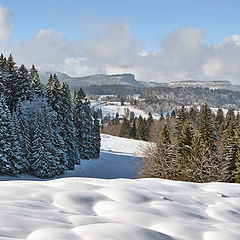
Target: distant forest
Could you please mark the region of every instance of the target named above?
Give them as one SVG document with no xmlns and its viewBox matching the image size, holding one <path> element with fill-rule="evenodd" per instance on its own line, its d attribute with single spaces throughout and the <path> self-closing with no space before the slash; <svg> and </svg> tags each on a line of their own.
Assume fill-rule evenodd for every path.
<svg viewBox="0 0 240 240">
<path fill-rule="evenodd" d="M 116 100 L 124 98 L 127 100 L 129 95 L 140 94 L 140 98 L 145 100 L 137 103 L 138 107 L 142 110 L 149 112 L 161 113 L 163 111 L 167 111 L 178 108 L 183 105 L 187 106 L 208 104 L 209 107 L 225 107 L 240 108 L 240 92 L 238 91 L 227 90 L 217 89 L 216 90 L 205 88 L 195 87 L 179 87 L 175 88 L 165 87 L 143 88 L 129 86 L 123 85 L 106 85 L 102 86 L 93 86 L 85 87 L 84 89 L 88 95 L 117 95 Z"/>
</svg>

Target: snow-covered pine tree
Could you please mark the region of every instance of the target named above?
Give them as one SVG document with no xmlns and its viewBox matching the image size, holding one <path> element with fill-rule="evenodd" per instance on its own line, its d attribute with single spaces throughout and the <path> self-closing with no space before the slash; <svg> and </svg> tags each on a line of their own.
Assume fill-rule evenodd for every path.
<svg viewBox="0 0 240 240">
<path fill-rule="evenodd" d="M 25 171 L 26 163 L 22 158 L 19 151 L 18 142 L 15 134 L 16 134 L 14 127 L 14 125 L 11 114 L 6 103 L 3 95 L 1 95 L 0 98 L 0 174 L 7 175 L 17 175 L 15 174 L 21 173 Z"/>
<path fill-rule="evenodd" d="M 61 120 L 61 125 L 60 134 L 62 137 L 65 143 L 66 147 L 66 154 L 68 161 L 68 169 L 74 169 L 74 165 L 76 164 L 80 164 L 80 160 L 76 151 L 76 146 L 75 148 L 76 143 L 74 135 L 73 114 L 72 109 L 72 105 L 70 91 L 67 83 L 63 82 L 60 93 L 60 111 L 59 113 L 61 117 L 60 122 Z"/>
<path fill-rule="evenodd" d="M 30 70 L 30 75 L 31 87 L 32 87 L 34 92 L 38 97 L 42 97 L 43 96 L 43 92 L 42 87 L 40 82 L 40 78 L 37 70 L 33 64 Z"/>
<path fill-rule="evenodd" d="M 28 72 L 28 71 L 23 64 L 18 68 L 17 74 L 18 79 L 18 83 L 16 91 L 17 97 L 22 101 L 32 99 L 32 92 L 30 78 Z"/>
<path fill-rule="evenodd" d="M 51 143 L 52 138 L 52 134 L 50 131 L 51 125 L 50 127 L 50 122 L 48 114 L 46 111 L 46 106 L 43 104 L 37 113 L 36 120 L 36 127 L 34 131 L 32 146 L 31 172 L 35 176 L 42 178 L 46 178 L 53 177 L 57 175 L 63 174 L 64 168 L 60 163 L 58 156 L 54 156 L 53 151 L 54 146 L 52 141 Z"/>
<path fill-rule="evenodd" d="M 6 92 L 5 89 L 5 82 L 7 78 L 7 72 L 6 59 L 3 55 L 2 53 L 0 56 L 0 93 L 4 93 Z"/>
<path fill-rule="evenodd" d="M 73 120 L 75 129 L 75 135 L 78 148 L 79 156 L 83 159 L 89 159 L 92 149 L 92 145 L 93 139 L 91 134 L 92 130 L 92 118 L 90 106 L 90 102 L 86 99 L 86 96 L 82 89 L 80 88 L 77 94 L 74 98 L 73 116 Z"/>
<path fill-rule="evenodd" d="M 17 68 L 15 65 L 15 63 L 11 54 L 10 55 L 7 60 L 6 65 L 6 77 L 3 82 L 4 84 L 5 96 L 6 102 L 11 113 L 14 110 L 16 105 L 18 101 L 18 96 L 17 91 L 19 83 L 18 79 Z"/>
<path fill-rule="evenodd" d="M 13 119 L 15 130 L 16 140 L 17 138 L 19 149 L 19 153 L 21 157 L 25 163 L 24 170 L 24 172 L 27 172 L 29 169 L 29 163 L 28 159 L 29 155 L 28 156 L 29 143 L 30 139 L 29 138 L 29 133 L 28 126 L 27 126 L 24 114 L 22 112 L 22 103 L 18 103 L 14 112 L 13 113 Z"/>
</svg>

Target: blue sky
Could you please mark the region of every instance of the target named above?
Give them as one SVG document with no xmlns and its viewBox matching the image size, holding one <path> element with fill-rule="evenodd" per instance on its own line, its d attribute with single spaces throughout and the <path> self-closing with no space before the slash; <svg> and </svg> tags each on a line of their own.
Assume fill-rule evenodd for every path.
<svg viewBox="0 0 240 240">
<path fill-rule="evenodd" d="M 234 0 L 118 0 L 31 0 L 0 0 L 0 48 L 6 54 L 13 53 L 17 64 L 24 63 L 27 67 L 34 63 L 41 71 L 47 70 L 64 72 L 72 76 L 81 76 L 102 73 L 106 74 L 123 73 L 133 73 L 138 80 L 164 82 L 192 79 L 199 80 L 228 80 L 240 85 L 240 0 Z"/>
<path fill-rule="evenodd" d="M 51 28 L 63 33 L 70 39 L 74 40 L 82 38 L 85 33 L 83 25 L 89 18 L 95 21 L 114 20 L 128 20 L 130 24 L 130 31 L 136 39 L 143 41 L 145 49 L 153 49 L 157 47 L 160 39 L 179 27 L 198 27 L 202 29 L 206 32 L 205 43 L 210 44 L 215 43 L 230 35 L 239 33 L 240 29 L 239 23 L 240 21 L 240 1 L 236 0 L 167 0 L 163 1 L 159 0 L 145 0 L 141 1 L 133 0 L 91 0 L 87 1 L 77 0 L 43 0 L 39 1 L 25 0 L 0 0 L 0 3 L 11 10 L 15 17 L 12 21 L 14 22 L 14 29 L 11 40 L 16 43 L 21 40 L 24 40 L 44 28 Z"/>
</svg>

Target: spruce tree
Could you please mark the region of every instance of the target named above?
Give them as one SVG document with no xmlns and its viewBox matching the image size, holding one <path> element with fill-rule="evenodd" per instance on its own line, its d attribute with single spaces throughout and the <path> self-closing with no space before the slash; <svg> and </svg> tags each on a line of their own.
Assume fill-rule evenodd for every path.
<svg viewBox="0 0 240 240">
<path fill-rule="evenodd" d="M 130 122 L 124 115 L 123 120 L 123 121 L 121 125 L 119 136 L 122 137 L 129 137 L 130 133 L 130 127 L 131 129 Z"/>
<path fill-rule="evenodd" d="M 184 105 L 183 105 L 180 110 L 177 116 L 175 127 L 175 132 L 177 137 L 179 137 L 181 135 L 182 129 L 182 128 L 184 124 L 187 119 L 187 111 Z"/>
<path fill-rule="evenodd" d="M 131 137 L 135 139 L 137 134 L 137 131 L 136 120 L 134 119 L 131 124 L 129 135 Z"/>
<path fill-rule="evenodd" d="M 153 117 L 151 112 L 149 112 L 148 115 L 148 119 L 147 120 L 149 128 L 150 128 L 153 122 Z"/>
<path fill-rule="evenodd" d="M 101 141 L 100 132 L 100 128 L 97 112 L 94 112 L 93 115 L 94 120 L 93 125 L 93 147 L 92 158 L 99 158 L 100 154 Z"/>
<path fill-rule="evenodd" d="M 60 135 L 61 135 L 65 143 L 66 147 L 66 153 L 68 160 L 68 169 L 73 169 L 75 164 L 80 164 L 80 159 L 79 159 L 77 154 L 75 145 L 76 145 L 74 134 L 73 116 L 71 99 L 70 92 L 69 88 L 67 83 L 63 83 L 61 88 L 60 95 L 60 111 L 59 113 L 60 117 L 59 119 L 61 123 Z"/>
<path fill-rule="evenodd" d="M 184 168 L 188 167 L 189 163 L 189 158 L 192 152 L 193 131 L 192 127 L 189 121 L 188 121 L 184 123 L 180 136 L 178 137 L 177 152 L 177 156 L 180 163 L 183 168 Z"/>
<path fill-rule="evenodd" d="M 217 113 L 214 123 L 215 126 L 218 131 L 219 135 L 222 135 L 223 134 L 224 126 L 224 114 L 222 109 L 220 107 L 217 112 Z"/>
<path fill-rule="evenodd" d="M 12 119 L 11 114 L 7 106 L 4 98 L 1 94 L 0 101 L 0 174 L 5 175 L 16 175 L 16 174 L 24 172 L 26 164 L 26 160 L 25 162 L 21 157 L 19 150 L 18 142 L 16 137 L 16 133 L 14 128 L 14 124 Z"/>
<path fill-rule="evenodd" d="M 7 60 L 6 65 L 6 77 L 4 81 L 4 86 L 6 102 L 10 111 L 13 112 L 18 101 L 18 96 L 17 91 L 19 83 L 18 81 L 17 68 L 15 65 L 15 63 L 11 54 Z"/>
<path fill-rule="evenodd" d="M 92 133 L 93 123 L 92 115 L 91 114 L 90 103 L 86 98 L 86 96 L 82 89 L 80 88 L 76 97 L 74 101 L 74 108 L 73 118 L 75 129 L 75 135 L 78 147 L 79 154 L 82 159 L 89 159 L 90 154 L 91 155 L 93 139 Z"/>
<path fill-rule="evenodd" d="M 234 120 L 230 119 L 228 121 L 228 128 L 225 130 L 224 135 L 224 146 L 222 155 L 222 159 L 223 165 L 222 163 L 223 169 L 223 180 L 227 182 L 234 182 L 235 180 L 235 178 L 234 174 L 236 171 L 237 149 L 235 133 L 233 121 Z"/>
<path fill-rule="evenodd" d="M 17 75 L 18 73 L 18 83 L 16 91 L 17 96 L 21 101 L 28 100 L 32 98 L 32 92 L 30 78 L 28 72 L 28 71 L 23 64 L 18 69 Z"/>
<path fill-rule="evenodd" d="M 218 139 L 217 132 L 213 124 L 212 119 L 211 111 L 209 107 L 205 103 L 201 116 L 201 123 L 199 127 L 199 131 L 201 138 L 203 142 L 206 146 L 209 146 L 216 150 L 215 143 L 216 140 Z"/>
<path fill-rule="evenodd" d="M 30 74 L 31 86 L 33 89 L 33 90 L 36 95 L 36 96 L 41 97 L 43 96 L 43 92 L 42 87 L 40 82 L 40 78 L 37 70 L 33 64 L 30 70 Z"/>
</svg>

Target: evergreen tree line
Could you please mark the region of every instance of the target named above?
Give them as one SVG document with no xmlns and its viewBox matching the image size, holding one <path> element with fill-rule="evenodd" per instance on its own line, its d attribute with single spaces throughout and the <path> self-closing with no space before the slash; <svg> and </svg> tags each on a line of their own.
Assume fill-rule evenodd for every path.
<svg viewBox="0 0 240 240">
<path fill-rule="evenodd" d="M 142 117 L 141 115 L 138 117 L 135 116 L 134 112 L 130 112 L 128 107 L 126 109 L 125 114 L 122 120 L 121 118 L 120 120 L 119 113 L 116 113 L 115 117 L 111 120 L 110 116 L 106 119 L 104 121 L 102 127 L 102 133 L 104 133 L 118 136 L 127 138 L 131 138 L 141 140 L 148 141 L 150 138 L 150 130 L 153 122 L 153 118 L 151 112 L 149 112 L 148 117 L 147 119 Z"/>
<path fill-rule="evenodd" d="M 211 110 L 206 103 L 201 110 L 192 108 L 187 110 L 183 105 L 176 117 L 175 112 L 158 121 L 154 121 L 151 132 L 153 132 L 152 139 L 154 142 L 147 146 L 143 151 L 143 166 L 139 173 L 139 177 L 153 177 L 196 182 L 224 181 L 225 182 L 240 182 L 240 116 L 238 112 L 236 116 L 234 112 L 231 108 L 224 117 L 223 109 L 219 109 L 215 115 Z"/>
<path fill-rule="evenodd" d="M 80 159 L 98 158 L 100 151 L 100 138 L 99 123 L 97 113 L 91 110 L 90 104 L 81 88 L 77 93 L 75 90 L 72 98 L 68 85 L 64 83 L 60 85 L 56 74 L 49 76 L 48 82 L 45 86 L 41 84 L 38 72 L 33 64 L 29 72 L 24 65 L 17 67 L 11 54 L 7 59 L 1 53 L 0 60 L 0 165 L 0 175 L 15 175 L 23 173 L 27 173 L 41 178 L 52 177 L 63 174 L 65 170 L 73 170 L 75 165 L 80 164 Z"/>
</svg>

